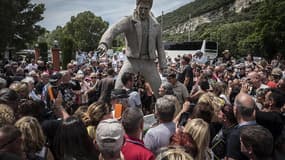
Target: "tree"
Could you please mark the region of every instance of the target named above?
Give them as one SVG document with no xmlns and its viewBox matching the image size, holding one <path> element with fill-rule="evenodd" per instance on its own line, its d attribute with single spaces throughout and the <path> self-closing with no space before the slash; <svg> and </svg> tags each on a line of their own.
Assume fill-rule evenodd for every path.
<svg viewBox="0 0 285 160">
<path fill-rule="evenodd" d="M 88 11 L 84 11 L 86 12 L 79 13 L 76 17 L 72 16 L 70 21 L 67 23 L 63 30 L 63 34 L 65 35 L 69 35 L 75 42 L 78 48 L 83 49 L 81 50 L 89 51 L 94 50 L 97 46 L 102 35 L 108 27 L 108 23 L 102 20 L 102 18 L 100 17 L 95 16 L 92 12 Z"/>
<path fill-rule="evenodd" d="M 13 38 L 13 35 L 15 31 L 15 26 L 13 22 L 14 16 L 15 18 L 17 14 L 16 9 L 16 4 L 15 6 L 16 1 L 6 0 L 1 0 L 0 3 L 0 38 L 0 52 L 6 49 L 6 48 Z"/>
<path fill-rule="evenodd" d="M 234 55 L 244 55 L 249 51 L 255 50 L 250 46 L 249 46 L 244 43 L 240 44 L 240 42 L 244 40 L 247 36 L 251 34 L 254 29 L 254 23 L 249 21 L 240 21 L 242 22 L 226 23 L 225 24 L 219 23 L 205 24 L 200 26 L 198 30 L 193 34 L 193 38 L 195 39 L 202 40 L 200 39 L 212 40 L 218 42 L 219 46 L 219 50 L 222 51 L 226 49 L 230 50 Z"/>
<path fill-rule="evenodd" d="M 75 44 L 74 40 L 70 37 L 64 36 L 66 37 L 64 37 L 59 41 L 61 41 L 61 45 L 60 45 L 62 52 L 62 65 L 63 69 L 66 69 L 67 65 L 75 56 L 74 57 Z"/>
<path fill-rule="evenodd" d="M 46 62 L 48 61 L 48 46 L 46 42 L 41 42 L 39 43 L 39 47 L 41 58 L 42 60 Z"/>
<path fill-rule="evenodd" d="M 32 4 L 30 1 L 32 0 L 1 0 L 0 3 L 0 37 L 1 35 L 0 44 L 0 51 L 5 50 L 7 46 L 13 46 L 17 49 L 25 47 L 25 43 L 32 43 L 40 34 L 44 33 L 45 29 L 35 24 L 43 19 L 42 15 L 45 9 L 44 4 Z"/>
<path fill-rule="evenodd" d="M 257 17 L 255 22 L 256 24 L 256 30 L 253 34 L 248 37 L 248 39 L 253 39 L 253 36 L 254 37 L 258 38 L 260 47 L 262 54 L 272 58 L 273 56 L 271 55 L 275 54 L 280 51 L 285 51 L 285 11 L 284 13 L 285 5 L 285 1 L 283 0 L 265 0 L 259 11 L 259 13 Z"/>
</svg>

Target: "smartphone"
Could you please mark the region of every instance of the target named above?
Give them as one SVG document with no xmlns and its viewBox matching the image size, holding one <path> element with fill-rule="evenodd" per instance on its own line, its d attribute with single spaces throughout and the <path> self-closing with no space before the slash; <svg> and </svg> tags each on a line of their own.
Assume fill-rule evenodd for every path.
<svg viewBox="0 0 285 160">
<path fill-rule="evenodd" d="M 189 117 L 190 117 L 190 113 L 188 112 L 183 112 L 180 117 L 178 124 L 178 126 L 185 126 L 187 122 Z"/>
<path fill-rule="evenodd" d="M 119 119 L 121 119 L 123 111 L 123 107 L 122 104 L 115 104 L 114 111 L 115 111 L 114 116 L 114 118 Z"/>
</svg>

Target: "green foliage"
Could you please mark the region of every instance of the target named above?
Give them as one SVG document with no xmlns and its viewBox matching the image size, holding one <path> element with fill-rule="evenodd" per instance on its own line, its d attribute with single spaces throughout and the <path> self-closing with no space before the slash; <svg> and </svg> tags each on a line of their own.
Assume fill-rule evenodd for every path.
<svg viewBox="0 0 285 160">
<path fill-rule="evenodd" d="M 95 49 L 93 48 L 97 48 L 100 39 L 102 35 L 107 28 L 108 27 L 108 23 L 104 21 L 103 21 L 101 17 L 98 17 L 91 12 L 89 11 L 84 11 L 86 12 L 79 13 L 76 17 L 72 16 L 69 22 L 63 27 L 59 26 L 48 35 L 47 40 L 47 41 L 50 46 L 54 46 L 53 45 L 54 40 L 58 40 L 59 42 L 60 47 L 62 51 L 62 66 L 65 70 L 67 64 L 71 61 L 69 60 L 75 59 L 75 51 L 78 47 L 79 48 L 84 51 L 91 51 Z"/>
<path fill-rule="evenodd" d="M 273 57 L 272 55 L 275 54 L 280 51 L 285 51 L 285 11 L 284 13 L 285 7 L 285 1 L 283 0 L 265 0 L 263 4 L 260 8 L 259 13 L 257 17 L 255 22 L 256 24 L 256 32 L 251 35 L 247 38 L 249 39 L 253 37 L 257 37 L 256 40 L 259 40 L 262 54 L 265 55 L 271 55 L 271 57 Z M 259 36 L 254 36 L 254 35 L 258 35 Z"/>
<path fill-rule="evenodd" d="M 60 45 L 62 52 L 62 65 L 63 69 L 66 69 L 68 63 L 75 57 L 74 52 L 75 48 L 75 44 L 74 40 L 70 37 L 63 37 L 61 40 L 61 45 Z"/>
<path fill-rule="evenodd" d="M 162 17 L 164 22 L 163 25 L 165 30 L 170 28 L 186 21 L 189 19 L 189 14 L 191 14 L 191 17 L 199 16 L 200 15 L 219 8 L 227 5 L 234 2 L 236 0 L 195 0 L 195 1 L 181 7 L 174 12 L 168 13 Z M 161 17 L 158 17 L 158 20 L 161 21 Z"/>
<path fill-rule="evenodd" d="M 203 24 L 197 27 L 195 31 L 191 33 L 191 40 L 200 40 L 204 39 L 217 41 L 219 44 L 219 50 L 220 52 L 228 48 L 233 54 L 238 56 L 246 54 L 250 52 L 256 55 L 270 58 L 274 57 L 272 55 L 278 52 L 285 52 L 285 0 L 265 0 L 255 4 L 245 9 L 244 8 L 240 14 L 229 10 L 229 4 L 235 1 L 219 1 L 219 2 L 212 0 L 197 0 L 182 7 L 164 16 L 164 29 L 170 28 L 172 26 L 178 26 L 178 24 L 185 23 L 188 19 L 190 11 L 193 17 L 198 16 L 206 12 L 222 8 L 224 12 L 222 16 L 210 23 Z M 173 41 L 177 42 L 182 41 L 187 41 L 188 33 L 182 33 L 171 35 L 164 33 L 163 38 L 166 41 Z M 196 5 L 200 3 L 200 6 Z"/>
<path fill-rule="evenodd" d="M 261 42 L 261 38 L 259 34 L 254 33 L 250 35 L 243 40 L 239 41 L 238 47 L 239 47 L 240 52 L 246 53 L 247 52 L 254 53 L 258 53 L 258 55 L 264 57 L 268 58 L 268 55 L 267 55 L 263 53 L 261 48 L 262 44 L 259 42 Z"/>
<path fill-rule="evenodd" d="M 39 45 L 40 55 L 43 61 L 47 62 L 48 60 L 48 44 L 45 42 L 40 42 Z"/>
<path fill-rule="evenodd" d="M 63 36 L 64 38 L 63 32 L 63 28 L 61 26 L 57 26 L 56 29 L 49 33 L 48 34 L 46 40 L 49 46 L 52 47 L 54 42 L 54 40 L 58 40 L 61 45 L 61 40 Z"/>
<path fill-rule="evenodd" d="M 88 11 L 84 11 L 86 12 L 79 13 L 76 17 L 71 17 L 71 20 L 67 23 L 63 29 L 63 35 L 67 35 L 71 37 L 75 42 L 78 48 L 79 48 L 85 51 L 89 51 L 94 50 L 95 47 L 98 46 L 99 41 L 102 35 L 107 28 L 109 24 L 101 19 L 103 18 L 95 16 L 92 12 Z"/>
<path fill-rule="evenodd" d="M 254 24 L 251 22 L 247 21 L 243 21 L 241 22 L 229 23 L 225 24 L 221 24 L 210 27 L 203 30 L 203 32 L 197 33 L 195 33 L 201 35 L 196 38 L 199 39 L 206 39 L 216 41 L 219 43 L 219 47 L 220 51 L 222 51 L 226 49 L 228 49 L 234 54 L 238 54 L 236 53 L 243 54 L 247 54 L 243 52 L 245 51 L 243 50 L 239 50 L 239 45 L 238 47 L 239 42 L 247 37 L 254 29 Z"/>
<path fill-rule="evenodd" d="M 0 38 L 1 36 L 0 43 L 0 52 L 4 50 L 8 46 L 13 46 L 17 48 L 15 49 L 20 49 L 24 48 L 26 43 L 32 43 L 40 34 L 44 33 L 45 29 L 35 24 L 43 19 L 42 15 L 45 9 L 44 4 L 32 4 L 30 0 L 0 0 Z"/>
</svg>

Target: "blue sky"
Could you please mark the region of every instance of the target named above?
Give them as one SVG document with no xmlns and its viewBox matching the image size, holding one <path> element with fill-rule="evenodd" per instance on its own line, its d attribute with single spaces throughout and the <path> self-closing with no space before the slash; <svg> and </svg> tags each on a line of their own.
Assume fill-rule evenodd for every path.
<svg viewBox="0 0 285 160">
<path fill-rule="evenodd" d="M 75 16 L 79 13 L 85 11 L 92 11 L 96 16 L 100 16 L 106 21 L 108 21 L 111 25 L 122 17 L 132 14 L 133 10 L 135 7 L 136 0 L 32 0 L 33 3 L 44 3 L 46 10 L 44 14 L 44 20 L 38 23 L 44 27 L 51 31 L 51 30 L 55 29 L 57 25 L 63 26 L 69 21 L 71 16 Z M 194 0 L 153 0 L 154 2 L 152 11 L 155 16 L 159 16 L 162 11 L 167 12 L 171 11 Z"/>
</svg>

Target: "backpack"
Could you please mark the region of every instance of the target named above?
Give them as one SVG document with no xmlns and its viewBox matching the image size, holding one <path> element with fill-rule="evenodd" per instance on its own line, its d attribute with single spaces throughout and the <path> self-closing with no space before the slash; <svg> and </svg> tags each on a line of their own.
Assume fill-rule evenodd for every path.
<svg viewBox="0 0 285 160">
<path fill-rule="evenodd" d="M 220 130 L 213 139 L 211 143 L 211 148 L 215 155 L 215 159 L 220 159 L 225 157 L 226 153 L 226 139 L 224 135 L 223 129 L 220 129 Z"/>
<path fill-rule="evenodd" d="M 46 160 L 47 159 L 48 149 L 45 145 L 40 152 L 34 153 L 27 153 L 27 159 L 30 160 Z"/>
</svg>

